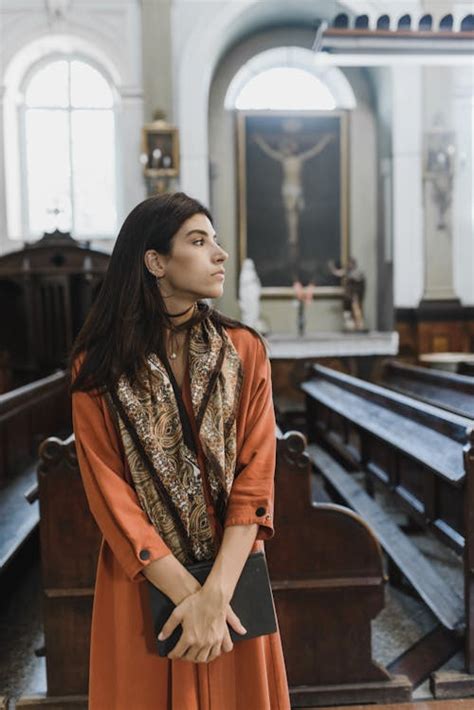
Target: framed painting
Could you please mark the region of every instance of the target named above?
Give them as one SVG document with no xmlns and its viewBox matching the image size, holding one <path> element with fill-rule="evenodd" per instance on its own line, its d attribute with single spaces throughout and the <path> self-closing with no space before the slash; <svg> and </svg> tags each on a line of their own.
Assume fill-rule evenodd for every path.
<svg viewBox="0 0 474 710">
<path fill-rule="evenodd" d="M 343 295 L 339 279 L 331 273 L 330 264 L 346 265 L 349 252 L 348 215 L 348 112 L 239 111 L 237 115 L 238 184 L 239 196 L 239 266 L 246 257 L 253 260 L 262 285 L 262 297 L 294 297 L 293 283 L 299 280 L 303 285 L 314 283 L 316 296 Z"/>
<path fill-rule="evenodd" d="M 142 133 L 142 154 L 145 158 L 144 167 L 144 173 L 146 177 L 176 177 L 179 172 L 179 156 L 178 131 L 176 127 L 160 120 L 143 126 Z"/>
</svg>

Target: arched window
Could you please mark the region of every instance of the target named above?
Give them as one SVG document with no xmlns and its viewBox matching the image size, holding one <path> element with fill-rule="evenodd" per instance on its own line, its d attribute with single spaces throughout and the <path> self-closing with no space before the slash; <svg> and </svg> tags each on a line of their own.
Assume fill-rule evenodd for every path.
<svg viewBox="0 0 474 710">
<path fill-rule="evenodd" d="M 315 111 L 326 110 L 330 111 L 344 109 L 350 110 L 356 108 L 356 99 L 349 82 L 339 67 L 321 64 L 316 61 L 314 53 L 310 50 L 298 47 L 279 47 L 264 51 L 250 58 L 239 70 L 233 78 L 226 93 L 225 106 L 228 110 L 311 110 Z"/>
<path fill-rule="evenodd" d="M 240 91 L 235 104 L 237 109 L 306 110 L 334 110 L 337 102 L 328 87 L 319 79 L 308 71 L 293 67 L 276 67 L 261 72 L 251 78 Z"/>
<path fill-rule="evenodd" d="M 114 96 L 111 86 L 102 74 L 88 62 L 75 58 L 57 58 L 35 67 L 23 86 L 24 103 L 21 110 L 20 133 L 20 147 L 22 163 L 23 211 L 23 232 L 29 237 L 38 236 L 57 227 L 62 231 L 70 231 L 75 238 L 111 235 L 115 233 L 117 220 L 116 199 L 115 138 Z"/>
</svg>

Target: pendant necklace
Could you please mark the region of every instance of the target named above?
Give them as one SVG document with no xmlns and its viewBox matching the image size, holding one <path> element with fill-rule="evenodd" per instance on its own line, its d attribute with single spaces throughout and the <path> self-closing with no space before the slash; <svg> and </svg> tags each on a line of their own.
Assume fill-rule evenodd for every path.
<svg viewBox="0 0 474 710">
<path fill-rule="evenodd" d="M 196 309 L 196 303 L 194 303 L 194 304 L 181 313 L 171 315 L 170 313 L 168 317 L 174 318 L 172 317 L 177 317 L 183 315 L 188 312 L 191 308 Z M 168 355 L 171 360 L 175 360 L 177 357 L 176 346 L 171 348 L 171 352 L 168 352 Z M 170 342 L 172 338 L 172 330 L 170 333 Z"/>
</svg>

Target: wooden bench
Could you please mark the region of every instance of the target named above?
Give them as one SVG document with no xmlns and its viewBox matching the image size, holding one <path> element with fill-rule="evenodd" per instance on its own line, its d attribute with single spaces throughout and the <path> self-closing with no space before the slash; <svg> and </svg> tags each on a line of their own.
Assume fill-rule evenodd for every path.
<svg viewBox="0 0 474 710">
<path fill-rule="evenodd" d="M 96 570 L 101 538 L 101 534 L 89 510 L 80 475 L 76 454 L 74 434 L 63 440 L 51 436 L 41 444 L 38 478 L 40 513 L 41 572 L 43 588 L 43 618 L 46 654 L 47 693 L 22 698 L 17 701 L 16 707 L 32 710 L 52 710 L 59 707 L 87 710 L 87 698 L 90 634 Z"/>
<path fill-rule="evenodd" d="M 458 374 L 467 376 L 472 377 L 474 376 L 474 363 L 470 362 L 460 362 L 457 369 Z"/>
<path fill-rule="evenodd" d="M 347 509 L 333 504 L 313 504 L 311 500 L 311 465 L 305 450 L 305 440 L 298 432 L 282 436 L 278 430 L 275 517 L 278 534 L 265 544 L 284 650 L 293 707 L 343 702 L 403 701 L 410 698 L 412 684 L 400 675 L 393 676 L 372 660 L 370 622 L 384 607 L 384 578 L 380 546 L 369 528 L 359 517 Z M 41 546 L 48 694 L 34 703 L 32 698 L 21 698 L 16 707 L 53 708 L 60 701 L 73 707 L 86 708 L 91 618 L 97 559 L 101 536 L 88 508 L 76 459 L 74 435 L 63 441 L 53 438 L 44 441 L 40 450 L 39 488 L 41 512 Z"/>
<path fill-rule="evenodd" d="M 36 529 L 39 522 L 39 509 L 37 499 L 37 480 L 36 471 L 38 460 L 38 445 L 48 436 L 55 434 L 62 435 L 71 429 L 70 407 L 65 374 L 62 370 L 54 374 L 32 383 L 0 395 L 0 574 L 4 571 Z"/>
<path fill-rule="evenodd" d="M 460 634 L 464 639 L 466 674 L 438 674 L 430 676 L 436 697 L 455 695 L 461 687 L 466 694 L 474 692 L 474 623 L 471 600 L 474 595 L 474 436 L 471 429 L 472 421 L 373 384 L 315 365 L 312 378 L 302 385 L 307 401 L 307 423 L 310 440 L 309 453 L 314 463 L 340 498 L 348 503 L 372 526 L 389 557 L 397 565 L 438 619 L 441 626 L 436 634 L 429 636 L 399 663 L 391 666 L 408 673 L 415 685 L 441 666 L 457 650 Z M 390 489 L 403 509 L 418 525 L 430 530 L 464 558 L 465 590 L 454 591 L 372 499 L 374 479 Z M 359 485 L 347 468 L 364 472 L 365 488 Z"/>
<path fill-rule="evenodd" d="M 380 384 L 407 395 L 412 396 L 425 402 L 446 409 L 462 416 L 474 419 L 474 378 L 443 371 L 408 365 L 397 361 L 389 361 L 384 364 Z"/>
<path fill-rule="evenodd" d="M 298 432 L 278 433 L 274 515 L 276 534 L 265 546 L 281 634 L 292 703 L 292 707 L 322 706 L 346 703 L 402 702 L 411 698 L 411 683 L 401 674 L 392 675 L 372 658 L 370 622 L 384 609 L 384 577 L 381 549 L 372 531 L 359 516 L 338 504 L 314 502 L 311 463 L 306 450 L 306 439 Z"/>
</svg>

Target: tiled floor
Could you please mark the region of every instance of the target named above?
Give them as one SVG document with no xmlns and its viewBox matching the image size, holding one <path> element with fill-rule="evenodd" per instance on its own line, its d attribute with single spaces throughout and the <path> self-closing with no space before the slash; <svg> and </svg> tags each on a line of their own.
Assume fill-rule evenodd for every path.
<svg viewBox="0 0 474 710">
<path fill-rule="evenodd" d="M 23 555 L 28 571 L 21 570 L 21 560 L 14 564 L 8 572 L 6 580 L 2 580 L 2 591 L 0 599 L 0 695 L 14 696 L 46 689 L 45 658 L 35 656 L 35 650 L 40 649 L 44 643 L 41 615 L 41 582 L 37 540 L 33 540 Z"/>
</svg>

